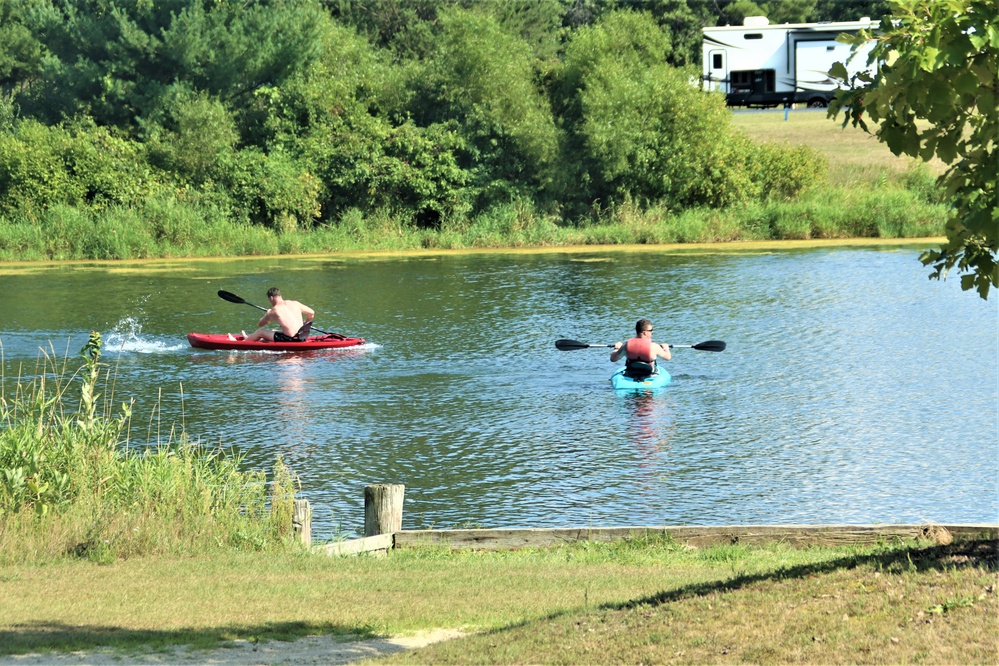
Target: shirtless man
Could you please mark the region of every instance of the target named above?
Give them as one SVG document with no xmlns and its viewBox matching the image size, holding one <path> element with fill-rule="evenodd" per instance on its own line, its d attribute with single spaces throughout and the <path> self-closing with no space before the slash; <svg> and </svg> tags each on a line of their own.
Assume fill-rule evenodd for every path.
<svg viewBox="0 0 999 666">
<path fill-rule="evenodd" d="M 652 342 L 653 325 L 648 319 L 640 319 L 636 325 L 636 336 L 623 343 L 617 341 L 610 356 L 611 362 L 615 362 L 627 355 L 626 374 L 638 376 L 647 376 L 655 372 L 655 366 L 657 358 L 671 360 L 671 353 L 668 345 L 662 345 Z"/>
<path fill-rule="evenodd" d="M 267 296 L 272 306 L 258 322 L 259 329 L 248 335 L 243 331 L 242 339 L 246 341 L 258 341 L 262 340 L 283 342 L 296 341 L 304 341 L 307 337 L 315 314 L 314 310 L 296 300 L 284 300 L 278 288 L 274 287 L 268 290 Z M 272 323 L 276 323 L 281 327 L 277 331 L 266 327 Z"/>
</svg>

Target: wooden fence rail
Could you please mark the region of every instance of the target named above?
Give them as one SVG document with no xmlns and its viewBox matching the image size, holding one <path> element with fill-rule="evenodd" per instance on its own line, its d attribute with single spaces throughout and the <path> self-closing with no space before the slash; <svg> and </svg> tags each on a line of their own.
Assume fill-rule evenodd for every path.
<svg viewBox="0 0 999 666">
<path fill-rule="evenodd" d="M 495 529 L 401 530 L 405 486 L 396 484 L 379 484 L 365 487 L 365 537 L 321 546 L 321 551 L 331 555 L 383 554 L 394 548 L 443 547 L 454 549 L 499 550 L 526 548 L 544 548 L 581 541 L 604 542 L 626 539 L 668 538 L 689 547 L 704 547 L 731 544 L 757 545 L 778 542 L 799 546 L 871 545 L 901 540 L 928 539 L 940 544 L 947 544 L 953 540 L 980 539 L 999 540 L 999 524 L 845 525 L 770 525 L 614 527 Z M 308 546 L 311 542 L 311 510 L 306 501 L 297 499 L 295 509 L 295 534 Z"/>
</svg>

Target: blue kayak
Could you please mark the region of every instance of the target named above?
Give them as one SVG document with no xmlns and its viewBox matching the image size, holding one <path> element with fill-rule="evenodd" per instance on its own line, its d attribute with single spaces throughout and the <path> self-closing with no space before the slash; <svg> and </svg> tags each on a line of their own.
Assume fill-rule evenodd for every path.
<svg viewBox="0 0 999 666">
<path fill-rule="evenodd" d="M 611 376 L 611 382 L 614 389 L 624 390 L 631 389 L 648 389 L 659 388 L 668 385 L 671 381 L 671 375 L 664 369 L 660 368 L 653 374 L 642 379 L 636 379 L 628 377 L 624 374 L 626 368 L 621 368 Z"/>
</svg>

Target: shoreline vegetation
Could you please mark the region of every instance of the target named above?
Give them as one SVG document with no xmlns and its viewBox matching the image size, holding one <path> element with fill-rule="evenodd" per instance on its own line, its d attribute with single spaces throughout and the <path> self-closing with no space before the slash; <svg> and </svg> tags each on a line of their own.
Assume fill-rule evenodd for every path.
<svg viewBox="0 0 999 666">
<path fill-rule="evenodd" d="M 338 222 L 309 228 L 282 228 L 230 222 L 198 207 L 152 200 L 141 206 L 93 211 L 56 205 L 28 222 L 0 215 L 0 262 L 106 261 L 389 253 L 452 250 L 506 251 L 516 249 L 567 249 L 579 247 L 660 246 L 815 240 L 862 241 L 869 239 L 892 241 L 943 237 L 948 207 L 938 200 L 933 179 L 943 170 L 942 164 L 920 164 L 910 158 L 896 157 L 860 129 L 842 126 L 815 111 L 794 111 L 785 122 L 783 111 L 731 114 L 733 127 L 758 141 L 813 150 L 829 164 L 822 181 L 793 198 L 731 205 L 723 208 L 693 208 L 674 212 L 666 206 L 619 204 L 569 224 L 524 202 L 497 206 L 475 219 L 443 224 L 440 228 L 421 228 L 389 215 L 348 212 Z"/>
<path fill-rule="evenodd" d="M 673 254 L 717 254 L 764 253 L 825 248 L 871 247 L 924 249 L 945 242 L 946 236 L 927 236 L 903 238 L 840 238 L 740 241 L 705 243 L 626 244 L 608 245 L 557 245 L 481 248 L 435 249 L 359 250 L 289 255 L 275 254 L 244 256 L 172 257 L 122 260 L 96 259 L 40 260 L 20 260 L 0 262 L 0 275 L 11 272 L 62 266 L 119 268 L 123 270 L 149 268 L 197 262 L 224 262 L 234 260 L 265 260 L 328 261 L 332 258 L 350 260 L 408 258 L 476 254 L 492 255 L 501 254 L 595 254 L 641 252 L 659 252 Z"/>
<path fill-rule="evenodd" d="M 946 236 L 948 242 L 919 255 L 937 279 L 957 268 L 963 289 L 976 289 L 984 299 L 997 277 L 989 145 L 996 124 L 987 83 L 995 79 L 996 60 L 987 40 L 963 36 L 988 32 L 992 15 L 970 0 L 960 0 L 961 12 L 915 10 L 895 0 L 868 7 L 832 1 L 739 3 L 542 0 L 513 4 L 499 0 L 303 0 L 185 5 L 129 4 L 113 12 L 90 12 L 89 0 L 67 0 L 62 4 L 9 3 L 3 25 L 11 43 L 0 71 L 0 261 L 327 254 L 350 251 L 678 243 L 822 238 Z M 738 25 L 747 12 L 765 13 L 774 25 L 882 17 L 877 59 L 892 61 L 895 46 L 906 66 L 845 89 L 822 110 L 733 114 L 723 94 L 700 85 L 704 25 Z M 935 20 L 950 51 L 920 41 Z M 904 96 L 914 78 L 941 94 Z M 945 51 L 956 59 L 925 71 L 927 56 Z M 845 78 L 844 63 L 833 63 L 834 78 Z M 792 127 L 807 118 L 820 130 Z"/>
<path fill-rule="evenodd" d="M 562 227 L 554 220 L 512 208 L 493 218 L 472 222 L 464 229 L 420 230 L 385 219 L 358 219 L 350 225 L 281 233 L 264 228 L 192 219 L 190 233 L 175 241 L 157 240 L 143 229 L 143 215 L 130 213 L 123 218 L 90 219 L 68 211 L 51 211 L 67 220 L 61 237 L 48 236 L 40 227 L 0 222 L 0 262 L 20 262 L 232 258 L 326 254 L 452 250 L 504 251 L 509 249 L 681 245 L 773 241 L 878 239 L 884 241 L 943 237 L 946 206 L 923 202 L 903 191 L 850 195 L 846 192 L 829 191 L 826 199 L 724 210 L 689 211 L 677 216 L 651 211 L 619 210 L 609 217 L 583 227 Z"/>
</svg>

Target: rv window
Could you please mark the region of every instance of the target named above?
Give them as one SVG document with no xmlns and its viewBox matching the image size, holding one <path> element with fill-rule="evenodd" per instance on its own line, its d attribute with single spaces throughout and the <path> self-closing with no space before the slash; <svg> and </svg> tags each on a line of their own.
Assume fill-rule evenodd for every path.
<svg viewBox="0 0 999 666">
<path fill-rule="evenodd" d="M 752 70 L 734 71 L 730 72 L 730 92 L 736 92 L 771 93 L 775 91 L 775 70 L 768 69 L 766 70 Z"/>
<path fill-rule="evenodd" d="M 833 46 L 827 46 L 826 49 L 827 52 L 831 52 L 835 50 L 835 47 Z"/>
<path fill-rule="evenodd" d="M 723 67 L 723 63 L 722 54 L 717 53 L 713 55 L 712 68 L 715 69 L 720 69 Z"/>
<path fill-rule="evenodd" d="M 762 33 L 749 33 L 744 35 L 744 39 L 751 40 L 760 39 L 764 38 L 763 37 Z"/>
</svg>

